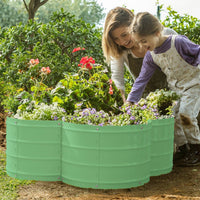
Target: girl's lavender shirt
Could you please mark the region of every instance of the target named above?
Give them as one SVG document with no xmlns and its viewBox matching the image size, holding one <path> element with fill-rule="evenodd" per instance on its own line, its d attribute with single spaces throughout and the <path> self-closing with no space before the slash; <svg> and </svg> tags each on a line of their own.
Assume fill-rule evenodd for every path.
<svg viewBox="0 0 200 200">
<path fill-rule="evenodd" d="M 128 96 L 127 101 L 132 102 L 137 102 L 140 100 L 146 85 L 153 75 L 156 69 L 161 70 L 159 66 L 155 64 L 149 51 L 148 51 L 145 56 L 143 62 L 143 63 L 140 74 L 134 83 L 132 88 L 131 91 Z M 200 45 L 198 45 L 192 42 L 185 36 L 181 35 L 177 35 L 175 39 L 175 47 L 177 51 L 184 60 L 191 65 L 195 67 L 197 67 L 200 63 Z M 156 48 L 154 51 L 155 54 L 163 53 L 170 49 L 171 47 L 171 42 L 172 36 L 169 36 L 161 46 Z"/>
</svg>

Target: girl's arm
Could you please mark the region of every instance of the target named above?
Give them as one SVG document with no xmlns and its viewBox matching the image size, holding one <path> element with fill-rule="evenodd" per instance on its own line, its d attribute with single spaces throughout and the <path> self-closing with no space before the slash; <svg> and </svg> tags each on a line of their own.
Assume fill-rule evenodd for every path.
<svg viewBox="0 0 200 200">
<path fill-rule="evenodd" d="M 153 61 L 152 57 L 150 53 L 151 52 L 147 52 L 144 58 L 143 63 L 141 70 L 141 71 L 138 77 L 134 83 L 130 93 L 129 94 L 127 100 L 127 102 L 138 102 L 141 98 L 144 90 L 147 84 L 153 75 L 155 71 L 158 67 Z"/>
</svg>

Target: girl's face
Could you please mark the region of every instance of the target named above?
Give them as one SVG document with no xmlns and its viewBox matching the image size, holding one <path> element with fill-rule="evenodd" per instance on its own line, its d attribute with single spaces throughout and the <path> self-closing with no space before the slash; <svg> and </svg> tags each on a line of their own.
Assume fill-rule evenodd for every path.
<svg viewBox="0 0 200 200">
<path fill-rule="evenodd" d="M 117 45 L 125 47 L 125 48 L 130 49 L 137 45 L 138 47 L 138 44 L 136 44 L 134 39 L 133 38 L 132 34 L 130 32 L 130 28 L 125 26 L 126 27 L 119 27 L 115 29 L 111 32 L 111 35 L 113 40 Z"/>
<path fill-rule="evenodd" d="M 137 40 L 138 44 L 148 51 L 148 50 L 151 51 L 152 51 L 157 47 L 161 45 L 160 42 L 160 34 L 159 32 L 154 34 L 146 36 L 141 36 L 136 33 L 133 36 L 136 42 Z"/>
</svg>

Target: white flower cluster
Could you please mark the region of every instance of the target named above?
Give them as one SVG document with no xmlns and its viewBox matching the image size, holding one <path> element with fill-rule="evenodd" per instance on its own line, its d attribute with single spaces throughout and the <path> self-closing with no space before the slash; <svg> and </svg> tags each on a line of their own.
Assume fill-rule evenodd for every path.
<svg viewBox="0 0 200 200">
<path fill-rule="evenodd" d="M 62 120 L 62 118 L 66 115 L 66 111 L 63 108 L 59 107 L 57 103 L 52 103 L 54 104 L 49 105 L 42 103 L 41 104 L 35 105 L 35 107 L 33 111 L 31 112 L 18 110 L 16 114 L 15 113 L 14 118 L 29 120 Z"/>
</svg>

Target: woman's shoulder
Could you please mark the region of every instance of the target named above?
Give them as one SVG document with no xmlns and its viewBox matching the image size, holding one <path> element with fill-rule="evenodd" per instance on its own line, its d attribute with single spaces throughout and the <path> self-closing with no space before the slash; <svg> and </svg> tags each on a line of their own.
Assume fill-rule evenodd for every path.
<svg viewBox="0 0 200 200">
<path fill-rule="evenodd" d="M 170 28 L 164 27 L 163 32 L 164 35 L 178 35 L 178 33 L 174 30 Z"/>
</svg>

